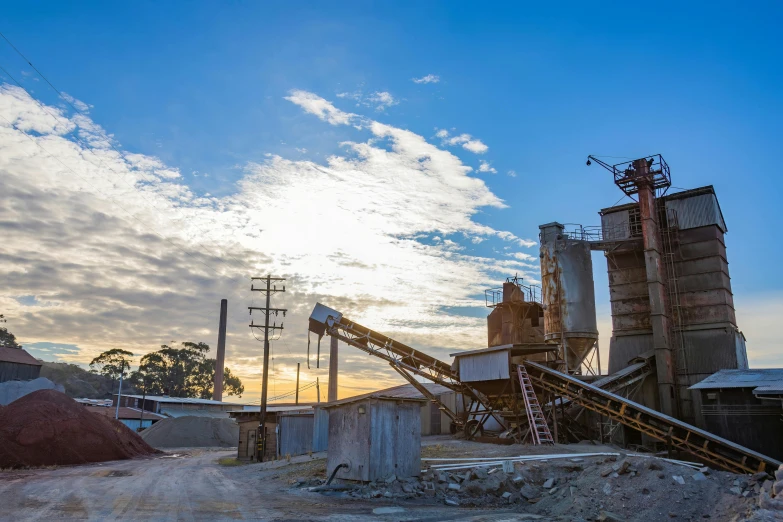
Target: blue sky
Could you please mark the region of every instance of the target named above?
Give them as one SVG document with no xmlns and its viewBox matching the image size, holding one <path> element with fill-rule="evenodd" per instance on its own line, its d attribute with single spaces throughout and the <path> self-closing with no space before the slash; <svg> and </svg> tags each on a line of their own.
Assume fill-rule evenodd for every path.
<svg viewBox="0 0 783 522">
<path fill-rule="evenodd" d="M 673 185 L 684 188 L 714 184 L 730 231 L 726 237 L 734 292 L 739 306 L 766 303 L 768 309 L 782 303 L 783 277 L 776 267 L 782 250 L 773 230 L 782 185 L 776 156 L 783 128 L 781 6 L 780 2 L 755 2 L 752 6 L 729 3 L 648 4 L 606 3 L 599 6 L 499 3 L 492 5 L 445 2 L 346 2 L 292 7 L 284 3 L 138 2 L 125 4 L 30 2 L 6 6 L 0 29 L 59 89 L 89 105 L 90 119 L 113 137 L 121 150 L 156 158 L 182 174 L 177 181 L 198 196 L 224 198 L 240 195 L 249 165 L 262 164 L 272 155 L 292 162 L 326 163 L 326 156 L 355 157 L 342 143 L 368 141 L 367 127 L 330 124 L 287 98 L 295 89 L 321 97 L 341 111 L 409 131 L 458 157 L 507 208 L 479 204 L 469 218 L 477 224 L 535 241 L 539 224 L 554 221 L 597 225 L 597 211 L 618 201 L 622 195 L 602 168 L 584 166 L 587 154 L 626 157 L 662 153 L 672 168 Z M 55 108 L 63 103 L 4 42 L 0 42 L 0 62 L 40 101 Z M 509 244 L 497 238 L 474 244 L 458 225 L 451 234 L 425 231 L 418 242 L 430 246 L 447 237 L 459 244 L 464 255 L 504 258 Z M 604 317 L 608 309 L 605 262 L 595 257 L 597 298 Z M 435 136 L 443 129 L 452 137 L 468 134 L 488 148 L 478 154 Z M 80 340 L 47 338 L 30 327 L 29 336 L 39 342 L 72 342 Z M 374 146 L 387 151 L 393 146 L 374 135 Z M 439 82 L 415 83 L 411 79 L 437 75 Z M 378 93 L 388 93 L 393 103 L 378 102 Z M 497 172 L 479 172 L 482 161 Z M 535 255 L 535 247 L 518 250 Z"/>
</svg>

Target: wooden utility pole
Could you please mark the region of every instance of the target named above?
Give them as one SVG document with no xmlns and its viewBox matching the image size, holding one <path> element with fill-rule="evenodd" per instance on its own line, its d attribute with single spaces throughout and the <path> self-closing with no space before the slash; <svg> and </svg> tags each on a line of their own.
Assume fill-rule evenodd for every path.
<svg viewBox="0 0 783 522">
<path fill-rule="evenodd" d="M 299 387 L 300 367 L 300 363 L 297 363 L 296 385 L 296 387 L 295 404 L 298 405 L 299 397 Z"/>
<path fill-rule="evenodd" d="M 262 383 L 262 393 L 260 409 L 260 416 L 259 431 L 257 440 L 259 446 L 257 456 L 259 461 L 263 461 L 263 457 L 266 449 L 266 435 L 265 424 L 267 412 L 268 382 L 268 378 L 269 356 L 270 352 L 269 345 L 269 334 L 270 330 L 283 330 L 283 322 L 278 327 L 274 321 L 270 327 L 270 314 L 274 313 L 276 317 L 281 311 L 285 318 L 286 309 L 270 308 L 271 293 L 285 292 L 285 285 L 279 290 L 272 282 L 285 281 L 285 278 L 277 278 L 269 276 L 263 277 L 255 277 L 250 279 L 254 281 L 259 280 L 265 281 L 265 288 L 256 289 L 251 283 L 251 291 L 265 292 L 266 298 L 266 302 L 265 307 L 248 307 L 251 315 L 254 309 L 264 312 L 264 325 L 256 325 L 251 321 L 250 328 L 264 328 L 264 336 L 263 372 Z"/>
</svg>

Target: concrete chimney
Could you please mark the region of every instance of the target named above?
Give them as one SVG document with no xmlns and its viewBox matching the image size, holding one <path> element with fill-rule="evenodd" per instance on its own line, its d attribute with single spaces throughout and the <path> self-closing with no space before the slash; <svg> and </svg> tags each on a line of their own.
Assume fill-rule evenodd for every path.
<svg viewBox="0 0 783 522">
<path fill-rule="evenodd" d="M 331 338 L 329 368 L 328 397 L 328 402 L 332 402 L 337 400 L 338 382 L 338 338 L 332 335 Z"/>
<path fill-rule="evenodd" d="M 216 365 L 214 379 L 214 383 L 213 400 L 222 401 L 223 384 L 225 357 L 226 326 L 227 320 L 227 299 L 222 299 L 221 303 L 218 342 L 217 348 Z"/>
</svg>

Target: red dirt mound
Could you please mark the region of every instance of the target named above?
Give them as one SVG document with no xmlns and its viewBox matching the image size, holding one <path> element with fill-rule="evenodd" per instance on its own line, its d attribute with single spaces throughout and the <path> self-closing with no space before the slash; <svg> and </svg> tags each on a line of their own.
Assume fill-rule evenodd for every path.
<svg viewBox="0 0 783 522">
<path fill-rule="evenodd" d="M 10 468 L 78 464 L 124 459 L 157 453 L 154 449 L 121 422 L 87 411 L 87 407 L 77 403 L 63 393 L 53 390 L 39 390 L 24 396 L 0 410 L 0 468 Z"/>
</svg>

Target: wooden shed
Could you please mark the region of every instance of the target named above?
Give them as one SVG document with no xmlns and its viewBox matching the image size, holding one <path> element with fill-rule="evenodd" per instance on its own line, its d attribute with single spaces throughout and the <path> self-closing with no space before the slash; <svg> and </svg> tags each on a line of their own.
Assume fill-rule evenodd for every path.
<svg viewBox="0 0 783 522">
<path fill-rule="evenodd" d="M 312 452 L 313 434 L 313 411 L 311 406 L 307 405 L 286 406 L 276 405 L 268 408 L 265 426 L 267 444 L 265 449 L 263 461 L 274 460 L 289 455 L 293 456 Z M 238 460 L 257 460 L 258 444 L 258 431 L 260 420 L 260 412 L 249 410 L 237 410 L 229 412 L 230 417 L 235 419 L 239 427 L 239 435 L 237 455 Z"/>
<path fill-rule="evenodd" d="M 26 381 L 33 380 L 39 377 L 42 363 L 37 360 L 24 350 L 20 348 L 0 347 L 0 382 L 13 381 Z"/>
<path fill-rule="evenodd" d="M 426 399 L 405 399 L 380 395 L 372 395 L 359 398 L 351 398 L 333 402 L 324 406 L 329 413 L 329 426 L 327 464 L 327 474 L 331 474 L 338 466 L 342 465 L 335 476 L 343 479 L 363 481 L 381 480 L 395 474 L 399 478 L 418 476 L 421 468 L 420 457 L 421 433 L 421 409 Z"/>
</svg>

